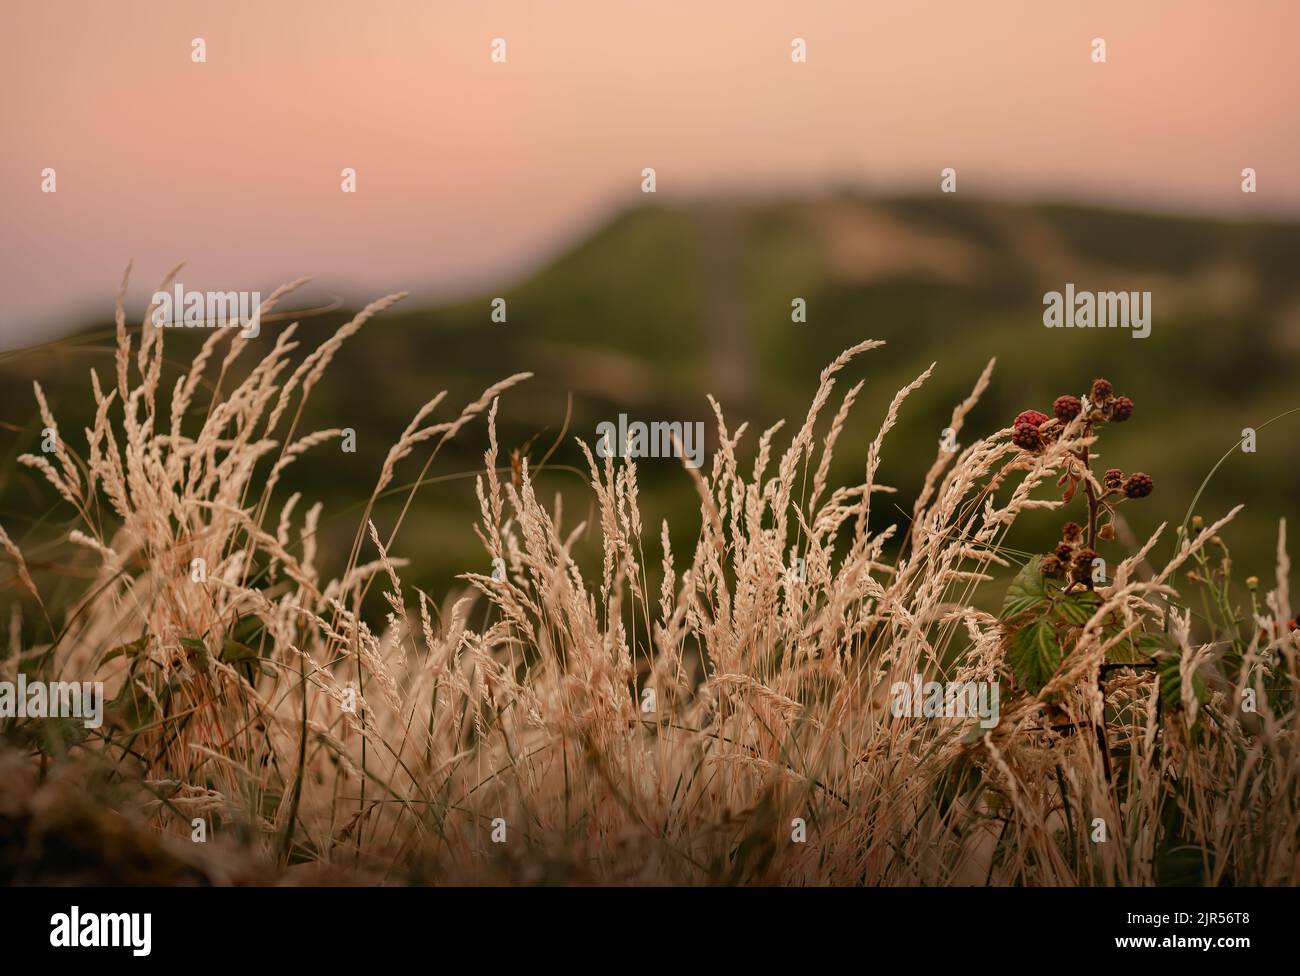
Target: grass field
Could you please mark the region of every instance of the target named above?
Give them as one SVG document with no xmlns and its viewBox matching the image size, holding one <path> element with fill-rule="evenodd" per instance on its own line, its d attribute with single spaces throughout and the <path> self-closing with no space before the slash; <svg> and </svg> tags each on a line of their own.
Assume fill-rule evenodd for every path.
<svg viewBox="0 0 1300 976">
<path fill-rule="evenodd" d="M 116 323 L 4 358 L 6 449 L 2 495 L 9 634 L 0 680 L 103 681 L 109 703 L 100 729 L 65 720 L 1 718 L 0 873 L 6 880 L 333 880 L 854 884 L 1293 884 L 1300 870 L 1295 635 L 1285 528 L 1297 495 L 1293 366 L 1300 328 L 1291 264 L 1300 231 L 1291 224 L 1225 224 L 1052 206 L 848 199 L 647 209 L 625 215 L 535 277 L 508 288 L 509 321 L 491 324 L 489 299 L 407 313 L 396 300 L 268 328 L 249 343 L 225 329 L 197 334 Z M 1094 278 L 1154 293 L 1152 337 L 1042 329 L 1042 292 Z M 595 425 L 620 413 L 708 424 L 708 463 L 696 473 L 672 461 L 595 458 Z M 1000 712 L 989 728 L 963 714 L 899 714 L 896 687 L 917 680 L 996 687 Z M 1016 427 L 1017 414 L 1086 392 L 1099 412 Z M 1247 425 L 1259 431 L 1254 455 L 1232 450 Z M 1137 404 L 1128 420 L 1097 376 Z M 791 297 L 807 299 L 808 322 L 790 322 Z M 289 290 L 267 312 L 300 307 Z"/>
</svg>

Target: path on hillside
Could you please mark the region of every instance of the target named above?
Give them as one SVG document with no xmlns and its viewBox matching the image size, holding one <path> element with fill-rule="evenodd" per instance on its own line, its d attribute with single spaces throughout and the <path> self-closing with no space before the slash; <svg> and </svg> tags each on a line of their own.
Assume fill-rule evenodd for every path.
<svg viewBox="0 0 1300 976">
<path fill-rule="evenodd" d="M 753 336 L 755 326 L 749 313 L 749 301 L 742 280 L 741 228 L 736 211 L 726 207 L 706 207 L 695 216 L 701 247 L 700 271 L 704 296 L 703 351 L 705 359 L 705 388 L 725 405 L 745 401 L 752 395 L 756 369 Z"/>
</svg>

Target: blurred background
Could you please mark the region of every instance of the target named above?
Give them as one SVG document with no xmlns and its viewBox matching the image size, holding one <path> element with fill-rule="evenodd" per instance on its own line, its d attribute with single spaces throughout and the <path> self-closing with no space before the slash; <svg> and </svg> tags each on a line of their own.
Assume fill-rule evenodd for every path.
<svg viewBox="0 0 1300 976">
<path fill-rule="evenodd" d="M 1300 412 L 1264 423 L 1299 406 L 1300 133 L 1293 122 L 1300 6 L 1282 0 L 1061 4 L 1015 2 L 793 5 L 757 0 L 679 5 L 616 0 L 546 3 L 464 1 L 320 3 L 42 3 L 9 7 L 0 39 L 5 244 L 0 286 L 0 520 L 24 549 L 41 552 L 71 514 L 15 457 L 40 442 L 31 381 L 39 378 L 73 447 L 92 413 L 87 371 L 112 372 L 111 303 L 128 258 L 136 261 L 127 315 L 138 323 L 157 281 L 179 260 L 186 289 L 262 291 L 306 273 L 315 278 L 286 308 L 339 307 L 302 320 L 308 349 L 368 300 L 398 289 L 413 295 L 350 341 L 315 394 L 304 427 L 355 427 L 358 453 L 308 452 L 286 486 L 327 502 L 325 530 L 346 547 L 388 448 L 423 401 L 448 387 L 450 411 L 508 373 L 530 369 L 537 377 L 502 401 L 502 446 L 539 461 L 564 432 L 540 487 L 571 495 L 567 526 L 588 515 L 575 435 L 592 442 L 601 419 L 704 420 L 715 445 L 705 392 L 720 398 L 732 426 L 802 418 L 823 365 L 864 337 L 889 341 L 850 370 L 868 383 L 837 453 L 836 479 L 860 481 L 866 449 L 894 392 L 935 360 L 939 366 L 886 443 L 882 476 L 907 512 L 954 405 L 995 355 L 994 383 L 958 441 L 964 444 L 1105 375 L 1138 405 L 1132 422 L 1105 433 L 1100 464 L 1151 473 L 1156 494 L 1125 512 L 1141 538 L 1162 521 L 1180 522 L 1208 472 L 1248 426 L 1260 428 L 1256 454 L 1231 454 L 1196 505 L 1208 519 L 1247 503 L 1228 538 L 1243 574 L 1271 575 L 1278 517 L 1300 515 Z M 439 458 L 397 548 L 414 563 L 409 580 L 440 593 L 454 572 L 489 571 L 472 532 L 473 480 L 487 440 L 478 424 Z M 1070 283 L 1087 290 L 1150 290 L 1153 334 L 1043 329 L 1042 295 Z M 669 517 L 680 554 L 699 524 L 693 489 L 674 461 L 646 461 L 640 469 L 648 526 Z M 1018 527 L 1013 545 L 1048 547 L 1061 520 L 1047 515 Z M 201 336 L 168 331 L 169 360 L 185 364 Z M 357 193 L 339 192 L 343 167 L 357 170 Z M 507 299 L 508 322 L 490 321 L 492 298 Z M 958 193 L 940 193 L 940 172 L 955 169 Z M 641 193 L 643 167 L 656 169 L 657 193 Z M 794 297 L 807 300 L 807 323 L 790 321 Z M 1258 172 L 1258 192 L 1241 192 L 1243 168 Z M 57 193 L 40 192 L 45 167 L 57 171 Z M 794 37 L 807 41 L 807 63 L 790 60 Z M 506 63 L 490 60 L 494 37 L 506 40 Z M 1106 63 L 1093 63 L 1093 38 L 1106 40 Z M 192 61 L 193 39 L 204 39 L 206 62 Z"/>
</svg>

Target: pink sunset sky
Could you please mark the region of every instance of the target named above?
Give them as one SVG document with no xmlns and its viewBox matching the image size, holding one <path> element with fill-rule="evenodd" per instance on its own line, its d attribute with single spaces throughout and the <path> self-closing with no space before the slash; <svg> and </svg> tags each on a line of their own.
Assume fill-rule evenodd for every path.
<svg viewBox="0 0 1300 976">
<path fill-rule="evenodd" d="M 462 295 L 517 278 L 621 208 L 641 203 L 641 168 L 657 169 L 659 201 L 716 193 L 814 192 L 832 185 L 937 193 L 941 168 L 956 167 L 960 193 L 1092 200 L 1148 209 L 1266 216 L 1300 213 L 1296 96 L 1300 89 L 1300 5 L 1292 0 L 1091 2 L 1048 0 L 781 3 L 767 0 L 516 0 L 157 2 L 44 0 L 8 6 L 0 39 L 4 150 L 0 155 L 5 247 L 0 276 L 0 347 L 9 348 L 107 314 L 126 260 L 135 258 L 137 308 L 171 264 L 187 259 L 186 287 L 268 291 L 290 277 L 314 275 L 316 296 L 370 297 L 400 288 L 428 298 Z M 1257 169 L 1259 193 L 1240 193 L 1241 169 Z M 341 168 L 357 169 L 358 193 L 340 193 Z M 507 64 L 489 60 L 494 37 L 507 40 Z M 791 63 L 794 37 L 807 39 L 807 64 Z M 1107 41 L 1107 64 L 1091 63 L 1093 37 Z M 57 194 L 40 192 L 45 167 L 57 172 Z M 206 41 L 206 64 L 190 60 L 195 37 Z"/>
</svg>

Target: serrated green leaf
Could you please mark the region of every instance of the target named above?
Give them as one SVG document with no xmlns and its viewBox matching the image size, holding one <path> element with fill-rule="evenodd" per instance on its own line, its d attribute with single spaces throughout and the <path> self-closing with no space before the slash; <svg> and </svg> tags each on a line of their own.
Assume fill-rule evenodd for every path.
<svg viewBox="0 0 1300 976">
<path fill-rule="evenodd" d="M 1137 643 L 1137 649 L 1149 658 L 1158 656 L 1171 649 L 1171 641 L 1165 634 L 1158 632 L 1149 632 L 1141 635 Z"/>
<path fill-rule="evenodd" d="M 1100 603 L 1099 598 L 1094 594 L 1085 592 L 1078 594 L 1072 594 L 1065 596 L 1054 604 L 1053 611 L 1064 621 L 1074 626 L 1082 626 L 1091 619 Z"/>
<path fill-rule="evenodd" d="M 1014 631 L 1010 639 L 1006 657 L 1019 685 L 1034 694 L 1042 689 L 1054 674 L 1061 661 L 1061 650 L 1051 623 L 1045 619 L 1038 619 Z"/>
<path fill-rule="evenodd" d="M 1009 586 L 1000 615 L 1002 619 L 1008 619 L 1033 610 L 1045 605 L 1048 599 L 1046 582 L 1041 572 L 1041 556 L 1034 556 L 1017 575 Z"/>
</svg>

